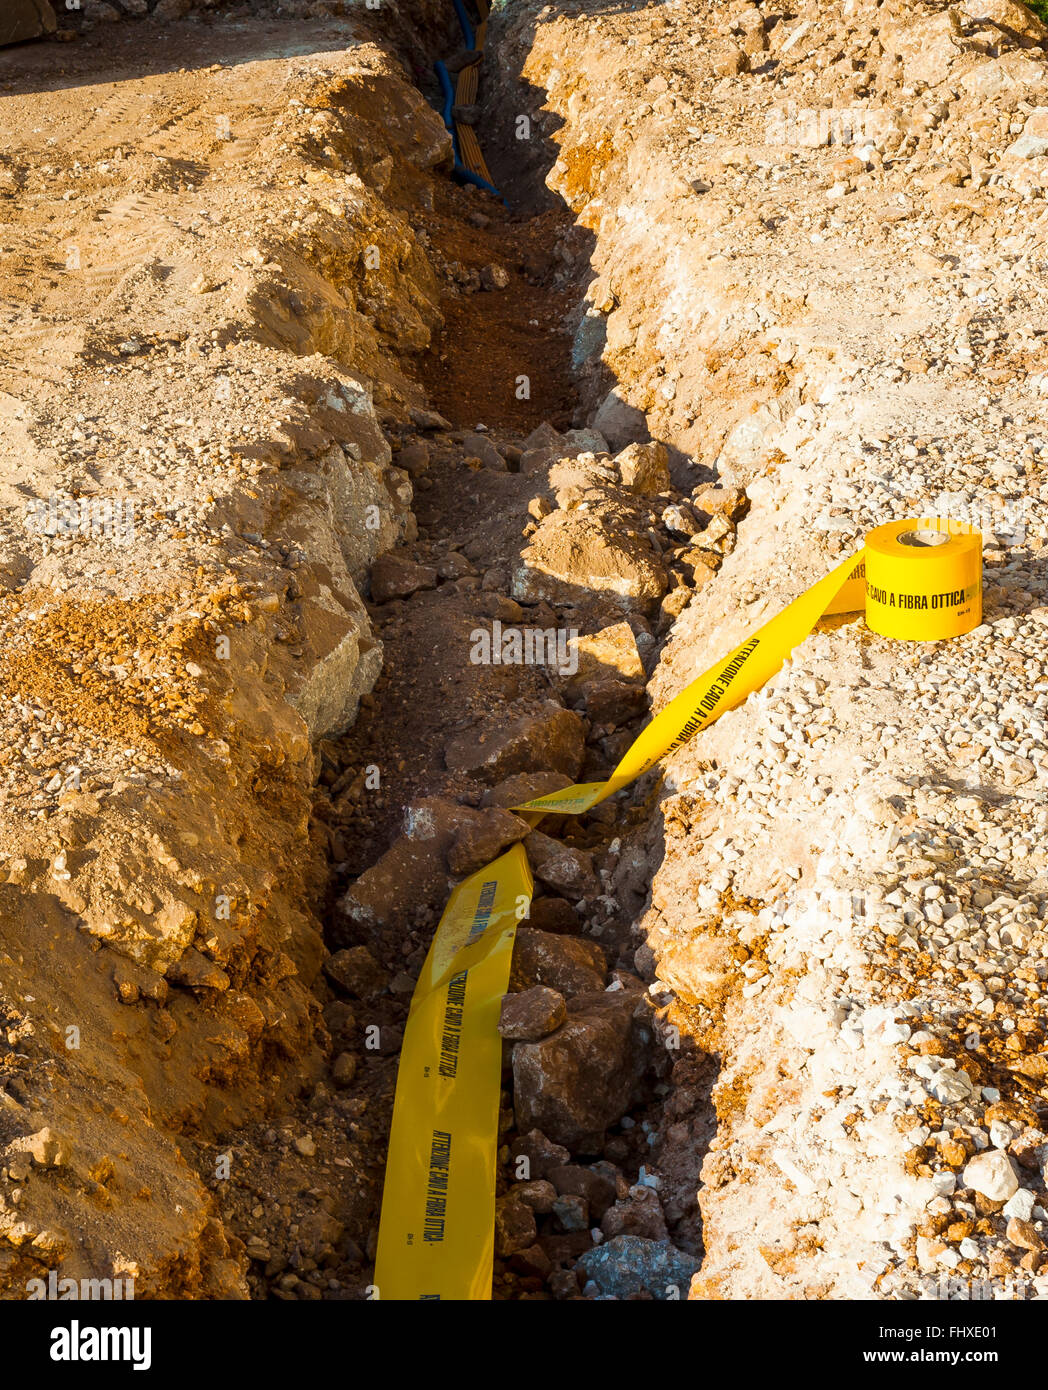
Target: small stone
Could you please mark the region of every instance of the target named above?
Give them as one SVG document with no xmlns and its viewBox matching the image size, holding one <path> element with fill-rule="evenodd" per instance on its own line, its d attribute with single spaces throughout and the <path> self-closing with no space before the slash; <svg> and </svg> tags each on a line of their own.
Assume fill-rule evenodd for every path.
<svg viewBox="0 0 1048 1390">
<path fill-rule="evenodd" d="M 630 1235 L 620 1235 L 584 1253 L 579 1259 L 577 1268 L 583 1278 L 594 1282 L 601 1293 L 623 1298 L 646 1292 L 657 1300 L 686 1300 L 693 1274 L 699 1271 L 700 1261 L 669 1245 Z"/>
<path fill-rule="evenodd" d="M 576 935 L 580 932 L 582 923 L 575 909 L 566 899 L 552 896 L 533 899 L 526 920 L 528 926 L 543 931 L 555 934 Z"/>
<path fill-rule="evenodd" d="M 580 938 L 543 932 L 531 927 L 520 926 L 517 930 L 514 946 L 510 978 L 510 989 L 530 992 L 533 986 L 544 986 L 566 997 L 589 992 L 604 991 L 606 964 L 603 949 L 595 942 Z"/>
<path fill-rule="evenodd" d="M 640 1002 L 640 990 L 582 994 L 568 1003 L 568 1019 L 555 1033 L 537 1043 L 517 1043 L 513 1050 L 514 1107 L 520 1129 L 540 1128 L 560 1143 L 572 1145 L 578 1153 L 600 1153 L 606 1129 L 628 1111 L 646 1064 L 646 1049 L 651 1035 L 633 1018 Z M 567 942 L 574 938 L 555 938 Z"/>
<path fill-rule="evenodd" d="M 743 49 L 733 46 L 729 46 L 716 55 L 713 61 L 713 70 L 716 75 L 722 77 L 736 77 L 748 71 L 750 66 L 749 57 Z"/>
<path fill-rule="evenodd" d="M 553 1168 L 550 1172 L 550 1181 L 560 1196 L 574 1195 L 585 1199 L 591 1219 L 599 1222 L 611 1205 L 615 1202 L 617 1189 L 615 1177 L 611 1173 L 602 1171 L 597 1167 L 569 1164 Z"/>
<path fill-rule="evenodd" d="M 1036 1201 L 1035 1194 L 1029 1189 L 1020 1188 L 1005 1204 L 1001 1213 L 1007 1218 L 1016 1217 L 1026 1222 L 1031 1219 Z"/>
<path fill-rule="evenodd" d="M 379 994 L 388 987 L 389 977 L 364 945 L 338 950 L 323 964 L 324 973 L 336 986 L 351 996 L 364 999 Z"/>
<path fill-rule="evenodd" d="M 624 1234 L 640 1236 L 651 1240 L 664 1241 L 668 1239 L 668 1232 L 661 1204 L 655 1191 L 649 1187 L 637 1185 L 631 1188 L 627 1198 L 614 1203 L 603 1216 L 601 1226 L 606 1237 L 611 1238 Z"/>
<path fill-rule="evenodd" d="M 128 1004 L 136 1003 L 142 995 L 161 1004 L 165 1003 L 169 992 L 166 980 L 157 972 L 126 959 L 118 958 L 114 965 L 113 976 L 121 1002 Z"/>
<path fill-rule="evenodd" d="M 636 520 L 626 505 L 604 505 L 599 510 L 556 510 L 540 522 L 512 575 L 511 596 L 523 603 L 549 602 L 554 605 L 578 605 L 598 600 L 632 612 L 653 611 L 668 587 L 668 576 L 660 553 L 637 527 Z"/>
<path fill-rule="evenodd" d="M 47 1168 L 63 1166 L 69 1162 L 71 1151 L 68 1141 L 60 1136 L 50 1127 L 45 1127 L 35 1132 L 12 1141 L 11 1150 L 26 1154 L 35 1165 Z"/>
<path fill-rule="evenodd" d="M 940 1151 L 944 1162 L 952 1168 L 959 1168 L 964 1165 L 969 1155 L 968 1149 L 957 1140 L 950 1139 L 943 1142 Z"/>
<path fill-rule="evenodd" d="M 555 1298 L 559 1300 L 565 1300 L 579 1297 L 579 1285 L 578 1280 L 573 1270 L 565 1269 L 556 1269 L 547 1277 L 547 1285 Z"/>
<path fill-rule="evenodd" d="M 538 1129 L 533 1129 L 517 1138 L 511 1148 L 511 1163 L 515 1174 L 525 1168 L 524 1180 L 547 1179 L 551 1169 L 569 1163 L 570 1153 L 568 1149 L 552 1141 Z"/>
<path fill-rule="evenodd" d="M 383 604 L 394 599 L 404 599 L 421 590 L 436 588 L 438 577 L 435 567 L 418 564 L 404 557 L 387 553 L 378 557 L 372 568 L 370 578 L 370 592 L 372 601 L 376 604 Z"/>
<path fill-rule="evenodd" d="M 992 1202 L 1004 1202 L 1013 1196 L 1019 1188 L 1019 1180 L 1014 1166 L 1007 1153 L 1000 1150 L 987 1150 L 977 1154 L 969 1161 L 962 1174 L 962 1180 L 965 1186 L 973 1189 Z"/>
<path fill-rule="evenodd" d="M 342 1052 L 336 1058 L 332 1066 L 332 1076 L 336 1086 L 340 1087 L 347 1087 L 352 1084 L 357 1072 L 358 1060 L 354 1054 L 347 1052 Z"/>
<path fill-rule="evenodd" d="M 563 1231 L 581 1231 L 589 1228 L 589 1213 L 588 1204 L 584 1197 L 572 1194 L 565 1194 L 557 1197 L 553 1204 L 552 1210 Z"/>
<path fill-rule="evenodd" d="M 644 667 L 638 650 L 636 638 L 629 622 L 623 621 L 604 628 L 593 634 L 580 637 L 575 644 L 577 668 L 566 685 L 569 699 L 592 682 L 608 680 L 641 685 L 645 679 Z"/>
<path fill-rule="evenodd" d="M 424 441 L 418 440 L 403 447 L 394 457 L 394 465 L 405 470 L 413 477 L 419 476 L 426 472 L 430 464 L 430 446 Z"/>
<path fill-rule="evenodd" d="M 414 426 L 419 430 L 432 431 L 449 431 L 452 427 L 449 421 L 438 412 L 425 407 L 411 406 L 409 410 L 409 416 Z"/>
<path fill-rule="evenodd" d="M 671 483 L 668 465 L 668 451 L 664 444 L 656 442 L 644 443 L 630 443 L 614 457 L 613 462 L 625 487 L 636 494 L 655 494 L 670 490 Z"/>
<path fill-rule="evenodd" d="M 230 983 L 229 976 L 218 966 L 191 946 L 185 952 L 180 959 L 171 964 L 165 973 L 168 980 L 175 984 L 194 989 L 207 988 L 222 991 L 228 990 Z"/>
<path fill-rule="evenodd" d="M 594 896 L 600 891 L 591 853 L 574 848 L 539 831 L 530 831 L 524 842 L 530 864 L 536 877 L 543 883 L 573 900 Z"/>
<path fill-rule="evenodd" d="M 492 263 L 482 268 L 480 274 L 481 285 L 485 291 L 504 290 L 510 283 L 510 275 L 504 267 L 496 263 Z"/>
<path fill-rule="evenodd" d="M 478 458 L 483 466 L 492 471 L 507 472 L 507 464 L 505 459 L 491 440 L 484 434 L 472 432 L 464 435 L 462 442 L 462 448 L 464 456 Z"/>
<path fill-rule="evenodd" d="M 535 1244 L 538 1234 L 534 1210 L 511 1194 L 496 1201 L 495 1224 L 496 1254 L 504 1258 Z"/>
<path fill-rule="evenodd" d="M 509 1257 L 508 1264 L 512 1271 L 525 1277 L 536 1277 L 544 1279 L 552 1272 L 552 1262 L 540 1244 L 536 1243 L 521 1250 L 517 1250 Z"/>
<path fill-rule="evenodd" d="M 650 439 L 646 417 L 642 411 L 629 403 L 625 396 L 623 386 L 614 386 L 605 396 L 593 417 L 591 427 L 602 434 L 612 448 L 621 449 L 631 442 L 646 441 Z"/>
<path fill-rule="evenodd" d="M 548 701 L 542 710 L 506 722 L 504 718 L 492 718 L 474 730 L 452 738 L 445 749 L 445 762 L 449 770 L 483 775 L 492 781 L 502 780 L 511 774 L 542 769 L 560 772 L 574 778 L 580 770 L 584 751 L 584 727 L 578 715 Z"/>
<path fill-rule="evenodd" d="M 463 555 L 454 550 L 437 560 L 436 567 L 439 578 L 447 580 L 456 580 L 473 575 L 474 569 L 470 561 Z"/>
<path fill-rule="evenodd" d="M 1013 1245 L 1031 1251 L 1041 1251 L 1044 1247 L 1044 1243 L 1032 1223 L 1026 1220 L 1013 1216 L 1008 1222 L 1006 1229 L 1006 1238 Z"/>
<path fill-rule="evenodd" d="M 571 785 L 571 779 L 559 772 L 525 772 L 512 775 L 484 792 L 480 803 L 483 808 L 492 806 L 506 808 L 522 805 L 530 800 L 547 795 Z"/>
<path fill-rule="evenodd" d="M 511 1190 L 511 1195 L 528 1206 L 537 1214 L 549 1214 L 553 1209 L 553 1204 L 557 1196 L 557 1190 L 552 1182 L 544 1179 L 537 1179 L 515 1184 Z"/>
<path fill-rule="evenodd" d="M 527 822 L 505 810 L 489 808 L 462 826 L 447 856 L 448 867 L 453 874 L 466 875 L 493 861 L 506 849 L 530 833 Z"/>
<path fill-rule="evenodd" d="M 973 1087 L 966 1071 L 943 1068 L 928 1082 L 928 1091 L 941 1103 L 945 1105 L 962 1103 L 970 1097 Z"/>
<path fill-rule="evenodd" d="M 316 1152 L 316 1146 L 311 1134 L 307 1134 L 296 1137 L 293 1141 L 293 1146 L 296 1152 L 304 1157 L 310 1158 L 315 1156 Z"/>
<path fill-rule="evenodd" d="M 556 1030 L 567 1018 L 564 996 L 553 989 L 540 985 L 516 994 L 508 994 L 503 998 L 498 1029 L 501 1036 L 507 1040 L 531 1042 L 540 1040 Z"/>
<path fill-rule="evenodd" d="M 592 682 L 583 687 L 586 711 L 593 724 L 615 728 L 642 714 L 646 708 L 647 698 L 644 687 L 613 679 Z"/>
</svg>

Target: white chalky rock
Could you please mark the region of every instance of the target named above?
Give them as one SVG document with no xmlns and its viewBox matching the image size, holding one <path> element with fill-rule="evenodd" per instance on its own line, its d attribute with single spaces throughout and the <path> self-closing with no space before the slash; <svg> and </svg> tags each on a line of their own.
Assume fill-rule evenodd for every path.
<svg viewBox="0 0 1048 1390">
<path fill-rule="evenodd" d="M 1035 1194 L 1028 1189 L 1019 1189 L 1005 1204 L 1001 1211 L 1004 1216 L 1010 1218 L 1015 1217 L 1024 1221 L 1030 1221 L 1033 1217 L 1035 1202 Z"/>
<path fill-rule="evenodd" d="M 1005 1148 L 1014 1136 L 1010 1126 L 1000 1121 L 993 1121 L 990 1126 L 990 1143 L 997 1148 Z"/>
<path fill-rule="evenodd" d="M 967 1100 L 972 1092 L 972 1084 L 966 1072 L 943 1067 L 929 1083 L 928 1090 L 941 1104 L 955 1104 Z"/>
<path fill-rule="evenodd" d="M 772 1154 L 773 1160 L 786 1177 L 792 1182 L 800 1194 L 806 1196 L 810 1195 L 816 1191 L 816 1185 L 808 1175 L 804 1173 L 792 1159 L 784 1148 L 776 1148 Z"/>
<path fill-rule="evenodd" d="M 798 1043 L 813 1050 L 832 1041 L 846 1016 L 844 1009 L 835 1003 L 825 1006 L 801 1003 L 783 1011 L 782 1021 L 786 1029 Z"/>
<path fill-rule="evenodd" d="M 1019 1181 L 1013 1164 L 1007 1153 L 998 1149 L 991 1149 L 973 1156 L 964 1169 L 962 1176 L 964 1185 L 973 1189 L 992 1201 L 1006 1201 L 1016 1193 L 1019 1187 Z"/>
</svg>

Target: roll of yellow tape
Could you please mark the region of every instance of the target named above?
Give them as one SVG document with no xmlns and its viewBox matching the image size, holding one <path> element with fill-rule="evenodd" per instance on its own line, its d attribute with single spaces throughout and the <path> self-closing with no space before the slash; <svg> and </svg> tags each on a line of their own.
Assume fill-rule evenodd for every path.
<svg viewBox="0 0 1048 1390">
<path fill-rule="evenodd" d="M 866 566 L 865 583 L 867 624 L 873 631 L 888 637 L 905 640 L 934 641 L 961 636 L 982 623 L 981 535 L 967 524 L 942 520 L 912 519 L 884 524 L 867 535 L 865 543 Z"/>
</svg>

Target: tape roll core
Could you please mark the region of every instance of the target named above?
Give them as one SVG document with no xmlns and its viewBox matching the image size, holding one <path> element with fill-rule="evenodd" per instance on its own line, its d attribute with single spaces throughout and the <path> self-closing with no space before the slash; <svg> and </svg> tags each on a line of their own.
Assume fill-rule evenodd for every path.
<svg viewBox="0 0 1048 1390">
<path fill-rule="evenodd" d="M 946 533 L 924 530 L 912 530 L 901 533 L 897 538 L 900 544 L 916 547 L 935 547 L 947 543 L 949 538 Z"/>
</svg>

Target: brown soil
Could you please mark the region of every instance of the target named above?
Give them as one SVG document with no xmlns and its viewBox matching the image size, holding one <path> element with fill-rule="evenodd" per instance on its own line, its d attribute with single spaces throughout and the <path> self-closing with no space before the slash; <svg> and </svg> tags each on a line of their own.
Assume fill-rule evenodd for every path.
<svg viewBox="0 0 1048 1390">
<path fill-rule="evenodd" d="M 544 419 L 558 428 L 568 427 L 577 404 L 570 366 L 570 340 L 566 332 L 567 319 L 577 300 L 577 289 L 551 286 L 554 263 L 549 248 L 564 229 L 565 213 L 554 210 L 527 220 L 507 211 L 487 195 L 469 190 L 443 190 L 437 197 L 437 214 L 427 220 L 435 249 L 448 261 L 478 272 L 495 263 L 510 272 L 511 281 L 505 290 L 473 295 L 444 296 L 440 305 L 446 324 L 418 365 L 419 379 L 436 408 L 458 427 L 472 430 L 479 422 L 491 429 L 526 434 Z M 481 229 L 469 225 L 478 205 L 489 225 Z M 527 376 L 529 398 L 519 399 L 518 379 Z"/>
</svg>

